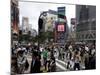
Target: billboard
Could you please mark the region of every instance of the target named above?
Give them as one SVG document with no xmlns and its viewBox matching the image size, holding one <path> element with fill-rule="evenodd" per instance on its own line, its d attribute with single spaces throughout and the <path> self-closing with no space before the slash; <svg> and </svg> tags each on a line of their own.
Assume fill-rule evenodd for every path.
<svg viewBox="0 0 100 75">
<path fill-rule="evenodd" d="M 59 25 L 58 24 L 57 31 L 61 31 L 61 32 L 65 31 L 65 26 L 63 25 Z"/>
</svg>

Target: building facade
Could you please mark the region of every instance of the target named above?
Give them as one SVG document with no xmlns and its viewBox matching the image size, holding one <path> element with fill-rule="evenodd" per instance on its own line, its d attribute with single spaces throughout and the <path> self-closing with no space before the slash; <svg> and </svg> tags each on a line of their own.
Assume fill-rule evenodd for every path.
<svg viewBox="0 0 100 75">
<path fill-rule="evenodd" d="M 23 17 L 22 20 L 22 32 L 23 34 L 27 34 L 29 30 L 29 21 L 28 17 Z"/>
<path fill-rule="evenodd" d="M 55 25 L 56 20 L 57 22 L 57 12 L 52 10 L 49 10 L 47 14 L 48 14 L 48 16 L 45 29 L 47 30 L 45 31 L 49 30 L 47 31 L 52 31 L 53 32 Z"/>
<path fill-rule="evenodd" d="M 55 23 L 57 20 L 57 12 L 53 10 L 47 10 L 49 11 L 45 11 L 41 12 L 44 13 L 42 19 L 43 17 L 43 30 L 44 32 L 49 31 L 53 32 L 54 26 L 55 28 Z"/>
<path fill-rule="evenodd" d="M 42 29 L 41 27 L 42 33 L 39 34 L 45 33 L 45 38 L 46 36 L 45 42 L 49 42 L 48 41 L 50 42 L 51 40 L 55 41 L 53 40 L 55 36 L 54 37 L 55 24 L 57 20 L 57 11 L 51 10 L 50 9 L 47 11 L 42 11 L 40 15 L 41 15 L 41 19 L 43 20 Z M 39 28 L 40 28 L 40 27 L 39 26 Z"/>
<path fill-rule="evenodd" d="M 96 6 L 81 5 L 80 5 L 76 5 L 76 18 L 77 22 L 76 33 L 76 37 L 77 41 L 81 41 L 88 42 L 90 41 L 93 42 L 91 41 L 95 42 L 96 38 Z"/>
<path fill-rule="evenodd" d="M 51 10 L 41 12 L 41 16 L 40 19 L 41 17 L 43 21 L 42 32 L 47 32 L 48 31 L 53 33 L 53 38 L 55 43 L 60 44 L 65 44 L 67 39 L 68 33 L 68 29 L 67 20 L 65 12 L 66 12 L 65 7 L 59 7 L 58 6 L 57 11 Z"/>
<path fill-rule="evenodd" d="M 18 0 L 11 0 L 11 43 L 13 44 L 18 42 L 19 28 L 19 11 L 18 4 Z"/>
<path fill-rule="evenodd" d="M 66 43 L 68 34 L 68 28 L 66 14 L 65 15 L 66 11 L 66 8 L 64 7 L 60 7 L 56 8 L 59 10 L 57 10 L 58 16 L 57 14 L 58 18 L 55 28 L 56 28 L 55 33 L 55 37 L 56 35 L 55 40 L 56 43 L 64 45 Z"/>
</svg>

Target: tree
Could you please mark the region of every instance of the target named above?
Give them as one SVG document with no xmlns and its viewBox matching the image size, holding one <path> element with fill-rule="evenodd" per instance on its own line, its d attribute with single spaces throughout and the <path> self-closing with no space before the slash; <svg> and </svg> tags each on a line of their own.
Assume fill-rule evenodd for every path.
<svg viewBox="0 0 100 75">
<path fill-rule="evenodd" d="M 19 42 L 25 41 L 26 42 L 32 41 L 31 40 L 31 31 L 27 31 L 29 32 L 26 34 L 22 34 L 22 30 L 20 30 L 19 33 Z"/>
<path fill-rule="evenodd" d="M 48 31 L 46 32 L 40 32 L 39 37 L 38 35 L 38 39 L 39 43 L 45 43 L 45 42 L 48 38 L 48 42 L 49 41 L 54 38 L 53 33 L 54 32 Z"/>
</svg>

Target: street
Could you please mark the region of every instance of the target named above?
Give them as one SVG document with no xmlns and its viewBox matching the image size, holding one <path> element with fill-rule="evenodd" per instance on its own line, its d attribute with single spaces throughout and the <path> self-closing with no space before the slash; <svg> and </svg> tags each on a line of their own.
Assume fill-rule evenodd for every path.
<svg viewBox="0 0 100 75">
<path fill-rule="evenodd" d="M 61 61 L 63 60 L 56 59 L 56 71 L 54 72 L 58 72 L 69 71 L 67 68 L 67 62 L 65 61 Z M 29 66 L 28 70 L 27 70 L 23 73 L 28 74 L 30 73 L 30 69 L 32 60 L 32 56 L 28 54 L 27 53 L 27 57 L 26 55 L 29 65 Z M 44 73 L 47 72 L 42 65 L 41 70 L 43 70 Z M 81 65 L 84 69 L 85 66 L 81 64 Z"/>
</svg>

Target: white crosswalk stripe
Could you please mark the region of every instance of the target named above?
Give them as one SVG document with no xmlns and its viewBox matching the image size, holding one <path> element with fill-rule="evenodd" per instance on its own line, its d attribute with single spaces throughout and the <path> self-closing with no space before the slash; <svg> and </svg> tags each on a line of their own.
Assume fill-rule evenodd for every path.
<svg viewBox="0 0 100 75">
<path fill-rule="evenodd" d="M 65 62 L 57 59 L 55 60 L 63 64 L 67 64 Z"/>
<path fill-rule="evenodd" d="M 57 59 L 56 60 L 56 66 L 65 71 L 67 70 L 66 65 L 67 67 L 67 63 L 61 60 Z"/>
<path fill-rule="evenodd" d="M 61 65 L 60 64 L 56 62 L 56 66 L 65 71 L 66 71 L 66 68 Z"/>
</svg>

